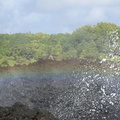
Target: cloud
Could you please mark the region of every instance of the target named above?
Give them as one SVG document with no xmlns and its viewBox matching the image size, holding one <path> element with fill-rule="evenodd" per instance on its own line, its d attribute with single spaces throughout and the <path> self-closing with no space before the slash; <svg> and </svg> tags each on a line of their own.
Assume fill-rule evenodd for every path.
<svg viewBox="0 0 120 120">
<path fill-rule="evenodd" d="M 9 33 L 24 32 L 28 32 L 30 31 L 34 33 L 37 32 L 42 32 L 51 34 L 54 33 L 67 32 L 71 32 L 77 28 L 87 24 L 95 24 L 98 22 L 104 22 L 104 21 L 108 22 L 112 22 L 117 24 L 120 25 L 119 19 L 120 17 L 119 10 L 120 12 L 120 0 L 98 0 L 100 1 L 92 0 L 1 0 L 0 3 L 0 27 L 1 25 L 0 33 Z"/>
<path fill-rule="evenodd" d="M 85 7 L 89 7 L 104 6 L 108 6 L 112 5 L 119 4 L 120 2 L 119 0 L 113 1 L 115 0 L 98 0 L 100 1 L 94 0 L 59 0 L 61 1 L 57 0 L 50 0 L 48 3 L 48 0 L 36 0 L 37 8 L 37 9 L 45 11 L 51 11 L 65 9 L 76 8 Z"/>
<path fill-rule="evenodd" d="M 15 6 L 15 2 L 16 4 L 15 0 L 1 0 L 0 3 L 0 5 L 4 8 L 5 7 L 7 9 L 13 9 Z"/>
<path fill-rule="evenodd" d="M 84 19 L 86 23 L 89 22 L 90 23 L 94 23 L 102 21 L 105 21 L 106 20 L 106 16 L 104 10 L 105 9 L 97 8 L 93 8 L 88 14 L 85 18 L 86 19 Z"/>
</svg>

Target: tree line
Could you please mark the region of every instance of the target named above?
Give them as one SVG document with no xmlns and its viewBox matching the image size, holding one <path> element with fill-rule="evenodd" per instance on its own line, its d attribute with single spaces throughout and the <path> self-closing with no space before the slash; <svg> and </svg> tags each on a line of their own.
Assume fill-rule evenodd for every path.
<svg viewBox="0 0 120 120">
<path fill-rule="evenodd" d="M 59 61 L 71 59 L 87 59 L 95 61 L 97 60 L 101 60 L 104 58 L 115 62 L 119 62 L 120 60 L 120 26 L 115 25 L 117 24 L 102 22 L 95 25 L 86 25 L 73 31 L 73 33 L 64 33 L 52 34 L 38 33 L 34 34 L 30 33 L 26 33 L 6 34 L 0 34 L 0 66 L 4 67 L 5 66 L 23 65 L 25 64 L 27 65 L 38 61 L 41 59 L 46 60 L 44 59 L 49 59 Z"/>
</svg>

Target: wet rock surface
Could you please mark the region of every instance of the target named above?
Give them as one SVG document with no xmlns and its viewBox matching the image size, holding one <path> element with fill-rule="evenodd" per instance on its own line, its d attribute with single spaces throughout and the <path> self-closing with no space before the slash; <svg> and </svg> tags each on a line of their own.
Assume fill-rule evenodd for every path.
<svg viewBox="0 0 120 120">
<path fill-rule="evenodd" d="M 0 84 L 0 106 L 10 106 L 16 102 L 20 102 L 26 105 L 30 108 L 33 109 L 33 108 L 38 109 L 46 110 L 53 114 L 56 117 L 62 120 L 66 119 L 71 120 L 119 120 L 120 116 L 120 70 L 112 71 L 107 72 L 106 69 L 101 70 L 94 67 L 95 68 L 92 67 L 84 66 L 85 70 L 81 67 L 76 69 L 76 68 L 66 72 L 62 72 L 51 69 L 50 74 L 46 73 L 47 74 L 41 74 L 41 71 L 35 69 L 34 68 L 30 74 L 25 74 L 24 76 L 21 74 L 12 74 L 12 77 L 6 77 L 2 79 L 6 79 Z M 33 74 L 31 73 L 34 72 Z"/>
<path fill-rule="evenodd" d="M 19 102 L 16 103 L 10 107 L 0 107 L 0 120 L 59 120 L 56 118 L 49 112 L 37 109 L 30 109 L 26 106 L 22 104 Z"/>
</svg>

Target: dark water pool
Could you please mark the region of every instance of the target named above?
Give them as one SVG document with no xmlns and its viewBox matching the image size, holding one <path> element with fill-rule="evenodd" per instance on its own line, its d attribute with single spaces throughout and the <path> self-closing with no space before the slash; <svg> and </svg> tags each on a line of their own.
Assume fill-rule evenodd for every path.
<svg viewBox="0 0 120 120">
<path fill-rule="evenodd" d="M 63 120 L 65 119 L 70 120 L 120 120 L 120 69 L 104 69 L 98 68 L 94 66 L 79 66 L 70 68 L 62 67 L 33 66 L 31 67 L 17 68 L 7 69 L 1 70 L 0 75 L 0 105 L 3 106 L 11 105 L 16 102 L 19 101 L 27 105 L 31 108 L 38 108 L 48 110 L 52 113 L 57 117 Z"/>
</svg>

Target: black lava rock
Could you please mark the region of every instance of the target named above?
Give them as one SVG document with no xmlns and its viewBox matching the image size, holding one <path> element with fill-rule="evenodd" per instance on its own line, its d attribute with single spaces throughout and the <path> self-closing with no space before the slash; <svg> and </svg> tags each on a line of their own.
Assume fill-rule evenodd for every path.
<svg viewBox="0 0 120 120">
<path fill-rule="evenodd" d="M 49 112 L 37 109 L 30 109 L 26 106 L 22 104 L 19 102 L 16 103 L 10 107 L 0 107 L 0 120 L 59 120 L 56 118 Z"/>
</svg>

